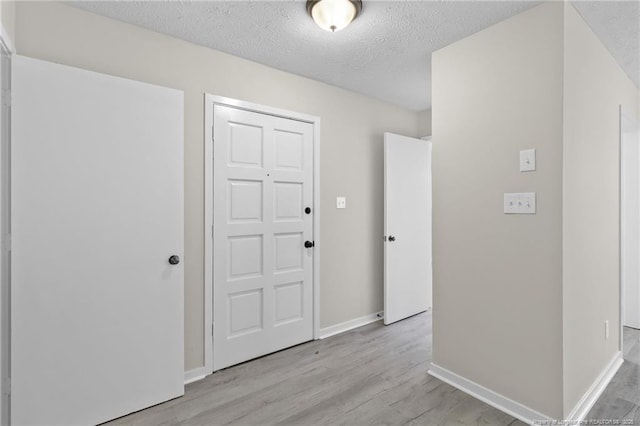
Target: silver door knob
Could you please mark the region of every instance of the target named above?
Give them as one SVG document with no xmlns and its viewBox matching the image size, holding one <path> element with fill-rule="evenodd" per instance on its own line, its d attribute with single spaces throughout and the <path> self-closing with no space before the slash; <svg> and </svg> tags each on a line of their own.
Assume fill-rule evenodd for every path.
<svg viewBox="0 0 640 426">
<path fill-rule="evenodd" d="M 169 264 L 174 265 L 176 265 L 180 263 L 180 259 L 178 255 L 172 255 L 168 260 Z"/>
<path fill-rule="evenodd" d="M 388 238 L 389 241 L 392 242 L 396 240 L 396 237 L 391 235 Z"/>
</svg>

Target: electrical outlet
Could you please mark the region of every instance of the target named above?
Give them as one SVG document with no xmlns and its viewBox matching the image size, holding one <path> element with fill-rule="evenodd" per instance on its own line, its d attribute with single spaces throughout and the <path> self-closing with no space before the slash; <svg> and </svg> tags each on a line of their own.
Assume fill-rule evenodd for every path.
<svg viewBox="0 0 640 426">
<path fill-rule="evenodd" d="M 605 339 L 606 341 L 609 337 L 609 322 L 607 319 L 604 323 L 604 329 Z"/>
<path fill-rule="evenodd" d="M 336 208 L 339 209 L 345 209 L 346 207 L 346 197 L 337 197 L 336 200 Z"/>
</svg>

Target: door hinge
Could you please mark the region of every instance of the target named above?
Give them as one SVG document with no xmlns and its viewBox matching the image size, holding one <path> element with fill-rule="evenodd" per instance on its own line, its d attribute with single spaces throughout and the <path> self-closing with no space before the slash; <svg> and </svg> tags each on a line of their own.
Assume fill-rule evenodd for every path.
<svg viewBox="0 0 640 426">
<path fill-rule="evenodd" d="M 214 325 L 212 322 L 211 327 L 211 336 L 214 336 Z"/>
<path fill-rule="evenodd" d="M 212 143 L 215 141 L 214 136 L 214 127 L 212 124 L 211 133 L 211 139 Z"/>
</svg>

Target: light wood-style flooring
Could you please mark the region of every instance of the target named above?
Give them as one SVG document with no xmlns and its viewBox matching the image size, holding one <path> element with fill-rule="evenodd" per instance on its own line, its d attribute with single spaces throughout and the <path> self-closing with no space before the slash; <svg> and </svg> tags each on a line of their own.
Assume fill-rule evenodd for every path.
<svg viewBox="0 0 640 426">
<path fill-rule="evenodd" d="M 108 425 L 242 425 L 468 425 L 524 425 L 520 421 L 428 375 L 427 371 L 431 360 L 431 313 L 427 312 L 386 327 L 379 322 L 330 338 L 301 345 L 217 372 L 205 379 L 187 386 L 185 396 L 113 421 Z M 627 360 L 605 393 L 588 415 L 592 419 L 612 419 L 635 418 L 640 425 L 640 331 L 625 329 L 625 354 Z"/>
<path fill-rule="evenodd" d="M 640 425 L 640 330 L 625 327 L 623 333 L 623 352 L 624 362 L 597 402 L 587 416 L 586 420 L 592 420 L 592 424 L 614 424 L 613 422 L 605 423 L 610 420 L 619 420 L 619 424 Z M 593 422 L 595 420 L 601 423 Z"/>
</svg>

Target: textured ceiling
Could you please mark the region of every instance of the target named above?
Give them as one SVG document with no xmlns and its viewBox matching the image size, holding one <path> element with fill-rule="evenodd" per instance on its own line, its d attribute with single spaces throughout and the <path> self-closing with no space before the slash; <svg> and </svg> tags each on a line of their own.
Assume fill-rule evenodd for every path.
<svg viewBox="0 0 640 426">
<path fill-rule="evenodd" d="M 306 14 L 305 1 L 276 1 L 71 1 L 67 4 L 251 60 L 276 68 L 358 92 L 414 110 L 423 110 L 431 106 L 430 71 L 431 52 L 534 6 L 540 2 L 510 1 L 364 1 L 362 14 L 346 29 L 332 34 L 318 28 Z M 640 16 L 637 0 L 624 2 L 580 2 L 578 9 L 616 57 L 638 84 L 638 40 Z"/>
<path fill-rule="evenodd" d="M 600 39 L 637 87 L 640 88 L 640 0 L 614 1 L 588 1 L 581 0 L 572 2 L 594 32 Z"/>
</svg>

